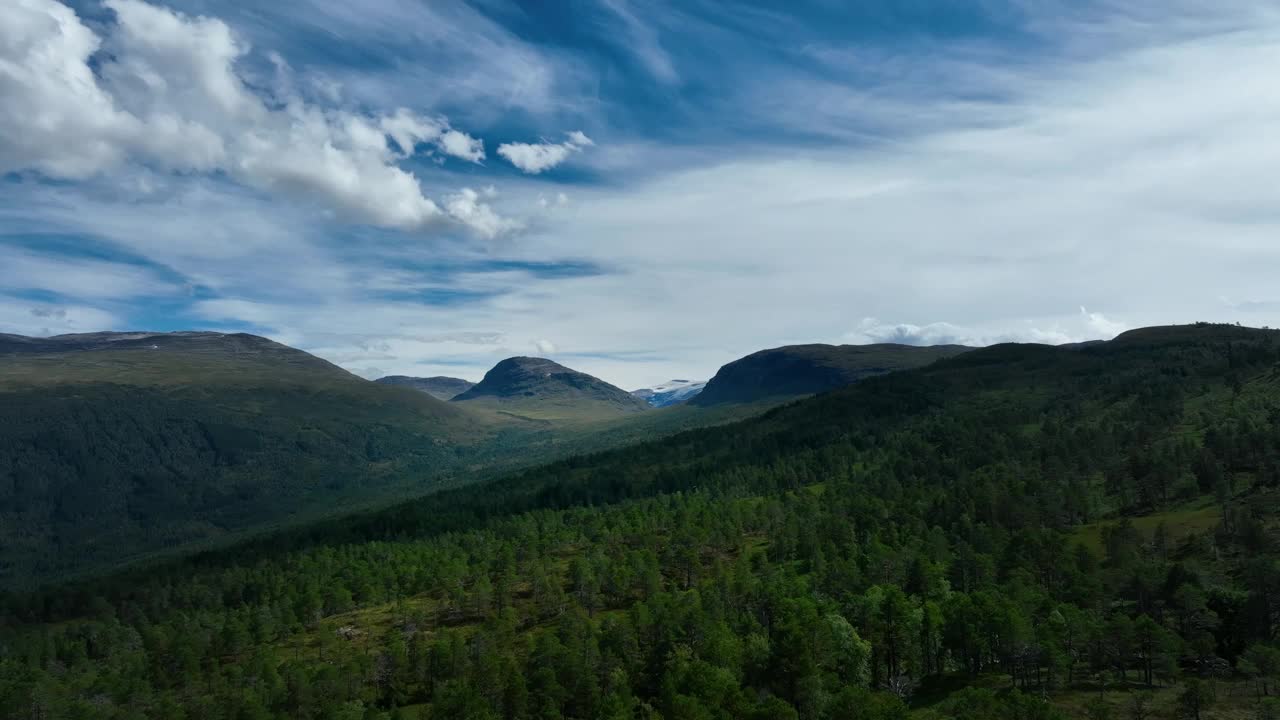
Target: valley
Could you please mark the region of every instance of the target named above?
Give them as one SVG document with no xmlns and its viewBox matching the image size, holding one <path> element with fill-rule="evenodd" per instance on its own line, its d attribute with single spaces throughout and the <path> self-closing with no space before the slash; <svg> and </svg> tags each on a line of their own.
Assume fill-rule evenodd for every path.
<svg viewBox="0 0 1280 720">
<path fill-rule="evenodd" d="M 1278 625 L 1271 598 L 1280 580 L 1280 439 L 1272 419 L 1280 412 L 1280 331 L 1196 325 L 1139 330 L 1087 347 L 1000 345 L 873 377 L 813 397 L 774 405 L 744 419 L 563 459 L 472 486 L 443 490 L 409 502 L 279 531 L 242 544 L 7 598 L 0 709 L 39 706 L 58 716 L 92 701 L 101 718 L 141 706 L 161 716 L 213 705 L 251 716 L 504 717 L 963 718 L 1171 717 L 1195 707 L 1206 718 L 1252 717 L 1272 703 L 1267 691 L 1280 672 L 1267 640 Z"/>
<path fill-rule="evenodd" d="M 478 385 L 463 387 L 457 379 L 444 379 L 449 400 L 438 397 L 441 380 L 369 382 L 307 353 L 250 334 L 192 333 L 108 333 L 40 338 L 0 336 L 0 587 L 17 587 L 121 566 L 145 558 L 225 545 L 258 532 L 355 512 L 435 491 L 490 479 L 519 467 L 742 418 L 801 396 L 789 394 L 708 408 L 677 404 L 659 409 L 608 383 L 541 358 L 513 358 L 499 363 Z"/>
</svg>

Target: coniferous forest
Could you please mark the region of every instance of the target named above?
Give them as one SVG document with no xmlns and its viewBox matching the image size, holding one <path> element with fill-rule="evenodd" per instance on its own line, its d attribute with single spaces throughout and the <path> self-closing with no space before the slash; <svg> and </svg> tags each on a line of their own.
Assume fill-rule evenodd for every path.
<svg viewBox="0 0 1280 720">
<path fill-rule="evenodd" d="M 441 492 L 390 508 L 284 531 L 219 550 L 3 597 L 0 633 L 0 717 L 218 720 L 383 718 L 762 720 L 1280 718 L 1280 332 L 1213 324 L 1136 330 L 1109 342 L 1070 347 L 999 345 L 876 378 L 776 409 L 756 418 L 528 470 L 494 482 Z"/>
</svg>

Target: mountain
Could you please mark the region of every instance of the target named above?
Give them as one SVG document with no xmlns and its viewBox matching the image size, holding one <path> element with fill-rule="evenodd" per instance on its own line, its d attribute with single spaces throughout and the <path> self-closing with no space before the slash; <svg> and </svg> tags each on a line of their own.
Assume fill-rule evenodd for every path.
<svg viewBox="0 0 1280 720">
<path fill-rule="evenodd" d="M 1180 717 L 1227 718 L 1266 717 L 1277 669 L 1275 600 L 1280 570 L 1280 332 L 1223 326 L 1151 328 L 1085 347 L 1002 344 L 858 382 L 744 421 L 554 463 L 504 478 L 202 555 L 29 595 L 2 596 L 0 717 L 92 717 L 193 716 L 211 706 L 237 717 L 320 717 L 334 707 L 430 717 L 570 717 L 637 717 L 696 718 L 1017 718 Z"/>
<path fill-rule="evenodd" d="M 308 353 L 257 336 L 208 332 L 127 332 L 34 337 L 0 334 L 0 588 L 100 570 L 160 552 L 181 552 L 260 531 L 484 479 L 502 471 L 744 417 L 766 408 L 744 405 L 650 417 L 647 403 L 609 384 L 545 360 L 514 358 L 497 365 L 483 383 L 461 392 L 460 402 L 447 402 L 395 378 L 371 383 Z M 422 379 L 439 390 L 441 378 Z"/>
<path fill-rule="evenodd" d="M 238 531 L 378 497 L 413 486 L 425 487 L 476 454 L 471 448 L 491 433 L 486 423 L 457 407 L 420 392 L 369 382 L 315 356 L 254 335 L 202 332 L 174 333 L 97 333 L 38 338 L 0 335 L 0 585 L 15 579 L 47 576 L 123 560 L 150 551 L 219 538 Z"/>
<path fill-rule="evenodd" d="M 404 386 L 423 392 L 442 400 L 450 400 L 473 387 L 475 383 L 462 379 L 443 376 L 437 376 L 424 378 L 404 376 L 385 376 L 374 381 L 382 384 Z"/>
<path fill-rule="evenodd" d="M 632 391 L 632 395 L 646 401 L 651 407 L 660 408 L 686 401 L 700 393 L 706 385 L 706 381 L 694 381 L 675 379 L 654 387 Z"/>
<path fill-rule="evenodd" d="M 895 344 L 841 345 L 810 344 L 780 347 L 757 352 L 723 366 L 690 403 L 702 407 L 728 403 L 749 403 L 771 398 L 784 398 L 815 394 L 853 383 L 864 378 L 924 365 L 971 350 L 965 346 L 949 345 L 919 347 Z"/>
<path fill-rule="evenodd" d="M 470 407 L 494 410 L 506 414 L 536 420 L 599 420 L 640 412 L 650 408 L 643 400 L 595 377 L 573 370 L 547 359 L 526 357 L 514 357 L 501 361 L 485 375 L 481 382 L 452 399 L 453 403 Z"/>
</svg>

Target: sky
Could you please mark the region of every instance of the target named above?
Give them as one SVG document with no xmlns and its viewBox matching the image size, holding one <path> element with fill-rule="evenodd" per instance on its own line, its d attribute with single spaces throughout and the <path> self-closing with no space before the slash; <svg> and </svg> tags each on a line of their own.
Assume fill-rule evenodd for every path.
<svg viewBox="0 0 1280 720">
<path fill-rule="evenodd" d="M 0 332 L 39 335 L 106 330 L 209 330 L 256 333 L 312 352 L 365 377 L 450 375 L 477 381 L 497 360 L 514 355 L 542 355 L 632 390 L 673 378 L 707 379 L 720 365 L 759 349 L 794 343 L 1057 343 L 1107 338 L 1132 327 L 1205 320 L 1280 326 L 1280 4 L 1270 0 L 917 0 L 677 1 L 305 0 L 259 3 L 211 0 L 6 0 L 0 4 Z"/>
</svg>

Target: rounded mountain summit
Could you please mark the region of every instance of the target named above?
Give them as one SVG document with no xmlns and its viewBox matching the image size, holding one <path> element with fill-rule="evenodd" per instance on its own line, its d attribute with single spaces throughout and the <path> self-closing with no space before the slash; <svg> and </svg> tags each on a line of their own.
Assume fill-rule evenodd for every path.
<svg viewBox="0 0 1280 720">
<path fill-rule="evenodd" d="M 588 374 L 573 370 L 545 358 L 513 357 L 500 362 L 491 369 L 478 384 L 453 398 L 451 402 L 484 407 L 532 419 L 598 419 L 640 412 L 650 409 L 645 401 L 624 390 Z"/>
</svg>

